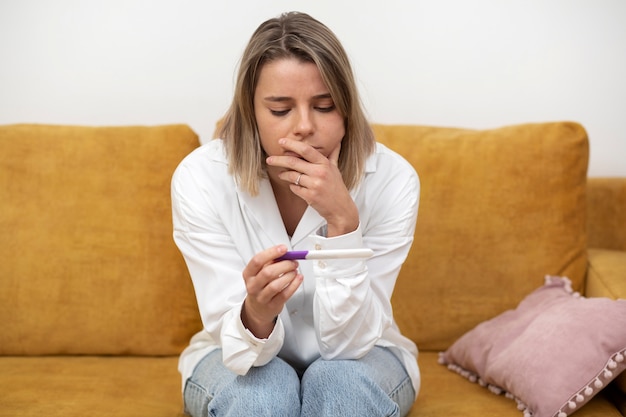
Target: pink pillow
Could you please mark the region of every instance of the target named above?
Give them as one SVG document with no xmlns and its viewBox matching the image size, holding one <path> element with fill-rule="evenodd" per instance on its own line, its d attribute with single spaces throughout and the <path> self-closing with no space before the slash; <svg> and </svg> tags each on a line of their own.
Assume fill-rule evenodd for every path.
<svg viewBox="0 0 626 417">
<path fill-rule="evenodd" d="M 585 298 L 572 291 L 569 278 L 547 276 L 545 285 L 528 295 L 516 308 L 480 324 L 457 340 L 447 351 L 440 354 L 440 362 L 472 381 L 477 382 L 497 394 L 504 394 L 517 401 L 519 409 L 528 417 L 566 417 L 581 407 L 626 368 L 626 300 L 613 300 L 606 298 Z"/>
</svg>

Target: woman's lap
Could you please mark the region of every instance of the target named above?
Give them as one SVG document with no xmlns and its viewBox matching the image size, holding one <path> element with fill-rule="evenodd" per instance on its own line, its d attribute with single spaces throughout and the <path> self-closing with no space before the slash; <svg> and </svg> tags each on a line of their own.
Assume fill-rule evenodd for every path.
<svg viewBox="0 0 626 417">
<path fill-rule="evenodd" d="M 311 364 L 300 378 L 294 369 L 280 358 L 275 358 L 265 366 L 253 368 L 244 376 L 237 375 L 225 368 L 221 359 L 221 350 L 213 351 L 200 361 L 185 388 L 185 411 L 194 417 L 215 416 L 225 417 L 244 416 L 347 416 L 359 415 L 376 416 L 401 416 L 407 413 L 414 401 L 414 392 L 409 377 L 401 363 L 391 349 L 376 347 L 360 360 L 327 360 L 319 359 Z"/>
</svg>

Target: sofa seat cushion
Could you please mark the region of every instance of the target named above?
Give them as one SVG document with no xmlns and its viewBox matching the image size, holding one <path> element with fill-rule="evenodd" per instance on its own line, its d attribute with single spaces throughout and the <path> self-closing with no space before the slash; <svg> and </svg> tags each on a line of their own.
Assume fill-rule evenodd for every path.
<svg viewBox="0 0 626 417">
<path fill-rule="evenodd" d="M 177 357 L 133 357 L 48 356 L 44 357 L 0 357 L 0 389 L 1 397 L 0 417 L 18 416 L 25 417 L 71 417 L 88 415 L 92 417 L 182 417 L 182 398 L 180 388 L 180 376 L 177 371 Z M 495 396 L 477 384 L 471 384 L 438 364 L 438 352 L 421 352 L 419 358 L 422 380 L 421 392 L 408 417 L 433 417 L 462 415 L 466 417 L 522 417 L 513 401 L 503 396 Z M 576 413 L 576 417 L 621 417 L 620 413 L 602 394 L 595 397 Z"/>
<path fill-rule="evenodd" d="M 469 383 L 465 378 L 461 378 L 457 375 L 438 363 L 439 352 L 421 351 L 418 360 L 421 372 L 422 380 L 421 389 L 417 400 L 408 417 L 429 417 L 450 416 L 479 417 L 523 417 L 523 413 L 518 410 L 514 401 L 502 395 L 495 395 L 478 384 Z M 613 404 L 601 393 L 576 412 L 575 417 L 623 417 Z"/>
<path fill-rule="evenodd" d="M 76 356 L 35 356 L 31 357 L 0 357 L 0 416 L 42 417 L 73 416 L 108 417 L 182 417 L 182 397 L 180 385 L 180 376 L 177 371 L 177 357 L 134 357 L 126 356 L 112 357 Z"/>
</svg>

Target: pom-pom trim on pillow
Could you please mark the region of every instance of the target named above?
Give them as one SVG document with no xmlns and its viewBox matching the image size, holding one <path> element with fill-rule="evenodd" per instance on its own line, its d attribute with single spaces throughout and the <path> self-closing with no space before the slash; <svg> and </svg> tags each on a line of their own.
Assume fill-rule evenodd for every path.
<svg viewBox="0 0 626 417">
<path fill-rule="evenodd" d="M 611 357 L 604 368 L 594 377 L 591 382 L 577 393 L 573 395 L 554 417 L 567 417 L 577 409 L 592 398 L 607 385 L 622 371 L 626 368 L 624 363 L 626 356 L 626 348 Z M 457 373 L 470 381 L 486 388 L 496 395 L 504 395 L 508 398 L 516 401 L 519 410 L 524 412 L 524 417 L 532 417 L 533 413 L 524 402 L 502 388 L 496 385 L 486 383 L 480 376 L 457 365 L 453 364 L 447 364 L 443 357 L 443 353 L 440 353 L 439 363 L 447 366 L 448 369 Z M 615 371 L 622 369 L 616 375 Z"/>
<path fill-rule="evenodd" d="M 498 360 L 498 353 L 507 351 L 499 346 L 494 348 L 499 341 L 494 340 L 493 345 L 480 347 L 475 345 L 485 342 L 485 336 L 492 343 L 488 336 L 493 335 L 495 340 L 498 326 L 509 324 L 519 324 L 517 320 L 529 316 L 528 323 L 521 327 L 523 332 L 532 327 L 536 319 L 555 305 L 552 298 L 560 297 L 562 302 L 563 291 L 573 298 L 584 300 L 594 300 L 594 298 L 586 298 L 572 290 L 571 281 L 564 277 L 546 276 L 545 285 L 528 296 L 529 300 L 541 291 L 561 289 L 560 294 L 550 298 L 545 297 L 530 307 L 524 305 L 526 299 L 514 310 L 509 311 L 477 326 L 463 336 L 445 352 L 439 353 L 439 363 L 448 367 L 448 369 L 485 388 L 497 395 L 504 395 L 508 398 L 516 401 L 518 409 L 523 412 L 524 417 L 567 417 L 580 408 L 605 387 L 626 368 L 626 337 L 617 332 L 618 336 L 613 344 L 606 347 L 610 352 L 604 365 L 588 377 L 587 381 L 570 395 L 562 397 L 562 406 L 547 411 L 540 397 L 542 392 L 539 387 L 536 391 L 525 392 L 527 398 L 520 398 L 516 392 L 516 384 L 510 380 L 502 384 L 498 384 L 500 377 L 489 374 L 491 365 Z M 606 309 L 609 305 L 607 312 L 615 314 L 617 322 L 612 330 L 626 328 L 619 323 L 626 323 L 626 300 L 608 300 L 600 307 Z M 472 370 L 483 366 L 484 377 Z M 553 364 L 557 371 L 562 364 Z M 577 359 L 583 361 L 588 360 L 584 356 Z M 512 363 L 510 372 L 516 371 Z M 509 385 L 509 391 L 501 385 Z M 540 413 L 532 407 L 544 410 Z M 577 366 L 577 363 L 570 363 L 569 366 Z M 596 342 L 602 343 L 607 341 L 603 339 Z M 550 368 L 544 372 L 553 372 Z M 556 331 L 555 337 L 561 336 Z M 479 347 L 478 354 L 474 349 Z M 519 342 L 515 339 L 512 343 Z M 583 333 L 580 337 L 586 337 Z"/>
</svg>

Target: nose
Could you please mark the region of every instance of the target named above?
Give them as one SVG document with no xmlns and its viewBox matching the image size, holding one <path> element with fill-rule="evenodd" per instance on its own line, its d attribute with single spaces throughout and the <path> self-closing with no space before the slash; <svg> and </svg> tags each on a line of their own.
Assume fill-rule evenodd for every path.
<svg viewBox="0 0 626 417">
<path fill-rule="evenodd" d="M 294 122 L 294 135 L 299 138 L 305 138 L 311 135 L 314 131 L 314 122 L 308 110 L 302 110 L 297 112 L 297 116 Z"/>
</svg>

